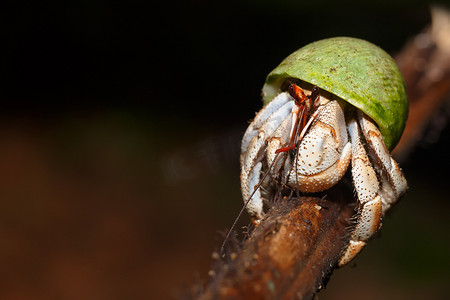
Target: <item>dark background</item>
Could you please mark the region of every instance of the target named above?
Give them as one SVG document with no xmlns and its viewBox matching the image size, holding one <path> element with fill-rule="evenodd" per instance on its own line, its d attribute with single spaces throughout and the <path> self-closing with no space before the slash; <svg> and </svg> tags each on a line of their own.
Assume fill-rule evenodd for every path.
<svg viewBox="0 0 450 300">
<path fill-rule="evenodd" d="M 430 22 L 428 3 L 423 1 L 379 1 L 375 4 L 356 1 L 183 1 L 111 1 L 86 0 L 53 2 L 9 2 L 2 4 L 1 14 L 6 23 L 2 28 L 0 141 L 0 299 L 165 299 L 183 295 L 185 287 L 207 279 L 211 253 L 221 240 L 219 232 L 230 226 L 241 205 L 238 162 L 240 139 L 249 121 L 260 107 L 260 91 L 266 74 L 291 52 L 314 40 L 343 35 L 367 39 L 394 55 Z M 347 267 L 335 273 L 321 299 L 446 299 L 449 280 L 448 200 L 449 130 L 444 128 L 439 138 L 421 144 L 403 166 L 411 191 L 386 219 L 380 238 L 374 239 L 355 262 L 356 268 Z M 248 224 L 247 215 L 240 223 Z"/>
</svg>

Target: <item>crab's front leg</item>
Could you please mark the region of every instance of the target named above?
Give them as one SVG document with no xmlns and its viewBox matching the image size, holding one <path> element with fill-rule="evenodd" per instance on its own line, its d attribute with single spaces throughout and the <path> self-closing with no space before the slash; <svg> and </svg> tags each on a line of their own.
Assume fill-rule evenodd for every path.
<svg viewBox="0 0 450 300">
<path fill-rule="evenodd" d="M 407 187 L 405 179 L 400 169 L 389 153 L 376 126 L 365 116 L 360 113 L 358 117 L 359 121 L 364 133 L 370 153 L 370 159 L 361 141 L 361 137 L 358 124 L 355 120 L 351 120 L 348 125 L 348 130 L 350 135 L 352 146 L 352 175 L 355 188 L 360 206 L 358 220 L 350 238 L 349 244 L 345 250 L 339 262 L 340 267 L 344 265 L 353 259 L 364 247 L 367 241 L 381 226 L 381 219 L 387 209 L 405 192 Z M 381 181 L 381 187 L 379 181 L 379 177 Z"/>
<path fill-rule="evenodd" d="M 288 93 L 281 93 L 261 110 L 250 125 L 244 135 L 242 143 L 241 166 L 241 189 L 244 201 L 248 201 L 247 208 L 250 214 L 258 220 L 263 218 L 264 214 L 263 207 L 263 198 L 260 189 L 254 189 L 260 182 L 262 177 L 264 160 L 266 153 L 267 142 L 269 138 L 273 137 L 275 131 L 291 113 L 294 103 Z"/>
</svg>

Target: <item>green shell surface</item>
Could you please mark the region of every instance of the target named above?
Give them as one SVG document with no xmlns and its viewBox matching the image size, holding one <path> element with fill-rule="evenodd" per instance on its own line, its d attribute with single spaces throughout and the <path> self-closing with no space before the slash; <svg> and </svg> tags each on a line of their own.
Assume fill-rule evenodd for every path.
<svg viewBox="0 0 450 300">
<path fill-rule="evenodd" d="M 383 136 L 387 149 L 393 149 L 399 140 L 404 128 L 408 113 L 408 100 L 404 80 L 395 62 L 390 55 L 380 48 L 364 40 L 346 37 L 337 37 L 319 41 L 309 44 L 293 53 L 289 56 L 267 76 L 263 91 L 263 101 L 268 104 L 281 90 L 283 83 L 291 78 L 299 79 L 314 85 L 335 95 L 360 109 L 376 122 Z"/>
</svg>

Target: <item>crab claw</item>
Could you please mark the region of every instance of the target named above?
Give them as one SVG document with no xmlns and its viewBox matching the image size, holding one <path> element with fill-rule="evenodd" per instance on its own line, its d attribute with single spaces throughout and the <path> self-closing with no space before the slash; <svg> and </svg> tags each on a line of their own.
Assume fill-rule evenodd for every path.
<svg viewBox="0 0 450 300">
<path fill-rule="evenodd" d="M 323 191 L 328 189 L 336 184 L 345 174 L 351 158 L 351 146 L 348 140 L 344 115 L 339 103 L 336 101 L 330 101 L 325 105 L 319 109 L 317 118 L 313 123 L 309 131 L 302 140 L 299 146 L 298 152 L 298 156 L 290 174 L 289 184 L 303 192 L 308 193 Z"/>
</svg>

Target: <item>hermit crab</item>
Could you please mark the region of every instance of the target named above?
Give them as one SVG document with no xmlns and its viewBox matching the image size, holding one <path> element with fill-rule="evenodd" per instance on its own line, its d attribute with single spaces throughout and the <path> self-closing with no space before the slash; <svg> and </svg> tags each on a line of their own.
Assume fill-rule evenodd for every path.
<svg viewBox="0 0 450 300">
<path fill-rule="evenodd" d="M 241 149 L 241 191 L 248 210 L 257 224 L 264 216 L 264 204 L 270 197 L 274 187 L 286 186 L 301 193 L 314 193 L 328 190 L 340 181 L 349 167 L 358 203 L 358 212 L 355 225 L 351 232 L 350 241 L 338 264 L 342 266 L 352 260 L 363 248 L 368 240 L 381 226 L 381 219 L 385 213 L 406 191 L 407 183 L 401 170 L 388 152 L 397 144 L 403 131 L 408 112 L 408 103 L 404 81 L 393 59 L 382 49 L 364 40 L 345 37 L 337 37 L 314 42 L 298 50 L 289 56 L 267 76 L 262 94 L 265 105 L 250 124 L 243 137 Z"/>
</svg>

